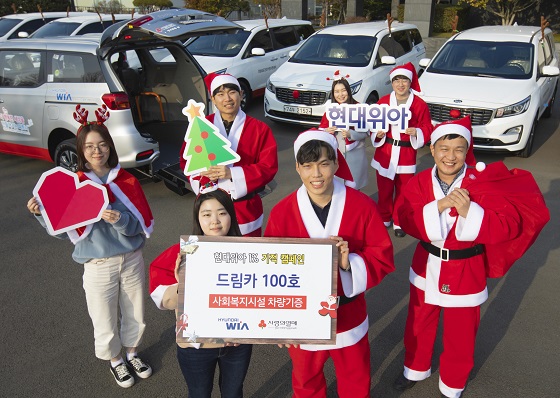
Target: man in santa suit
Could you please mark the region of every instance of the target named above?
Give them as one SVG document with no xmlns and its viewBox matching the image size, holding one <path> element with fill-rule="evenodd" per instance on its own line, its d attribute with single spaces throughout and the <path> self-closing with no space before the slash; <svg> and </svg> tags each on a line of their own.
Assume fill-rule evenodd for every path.
<svg viewBox="0 0 560 398">
<path fill-rule="evenodd" d="M 391 125 L 387 133 L 380 131 L 372 133 L 372 143 L 375 148 L 375 152 L 371 165 L 376 171 L 376 176 L 378 191 L 378 205 L 381 216 L 386 226 L 390 227 L 392 219 L 395 236 L 404 238 L 405 234 L 401 228 L 397 215 L 394 211 L 394 205 L 401 194 L 403 188 L 413 176 L 416 170 L 416 151 L 429 141 L 433 128 L 428 106 L 419 96 L 420 88 L 416 71 L 412 62 L 407 64 L 395 67 L 390 73 L 393 92 L 381 98 L 378 103 L 396 107 L 404 105 L 411 115 L 408 126 L 405 130 L 401 130 L 395 125 Z"/>
<path fill-rule="evenodd" d="M 301 187 L 278 203 L 271 212 L 265 233 L 267 237 L 314 238 L 329 238 L 337 242 L 339 253 L 339 273 L 337 290 L 340 296 L 337 317 L 336 345 L 303 345 L 289 347 L 289 353 L 293 363 L 292 382 L 294 397 L 326 397 L 327 388 L 323 372 L 324 364 L 330 356 L 333 360 L 337 377 L 338 396 L 344 398 L 364 398 L 370 396 L 370 351 L 368 337 L 368 321 L 364 292 L 381 282 L 386 275 L 394 270 L 392 243 L 378 213 L 375 203 L 366 195 L 343 184 L 334 175 L 348 181 L 352 178 L 345 160 L 337 149 L 337 139 L 332 135 L 320 130 L 309 130 L 299 135 L 294 144 L 294 151 L 296 155 L 296 169 L 303 183 Z"/>
<path fill-rule="evenodd" d="M 277 145 L 271 130 L 266 124 L 245 114 L 241 108 L 242 91 L 238 79 L 228 74 L 219 74 L 211 73 L 205 77 L 205 83 L 211 94 L 211 98 L 216 110 L 215 114 L 211 114 L 205 117 L 218 128 L 219 133 L 231 142 L 231 148 L 240 156 L 240 160 L 235 164 L 226 166 L 213 166 L 201 175 L 206 176 L 231 195 L 242 234 L 246 236 L 255 236 L 260 237 L 263 220 L 263 205 L 258 192 L 272 181 L 278 170 Z M 186 162 L 184 155 L 186 142 L 183 143 L 180 153 L 180 163 L 181 169 L 185 170 Z M 196 195 L 199 191 L 198 182 L 191 178 L 191 188 Z"/>
<path fill-rule="evenodd" d="M 475 196 L 469 190 L 481 177 L 479 164 L 476 170 L 467 167 L 475 164 L 472 148 L 470 117 L 455 121 L 446 122 L 437 126 L 431 136 L 431 152 L 435 162 L 435 166 L 416 175 L 406 187 L 396 209 L 403 231 L 420 240 L 416 249 L 409 274 L 410 286 L 410 298 L 404 338 L 405 352 L 404 371 L 393 384 L 395 388 L 402 391 L 431 376 L 431 359 L 441 310 L 443 313 L 443 352 L 440 357 L 440 370 L 439 389 L 444 397 L 460 397 L 474 364 L 475 339 L 480 320 L 480 306 L 488 297 L 486 278 L 487 247 L 514 239 L 521 233 L 521 220 L 518 210 L 499 192 L 488 192 L 483 196 Z"/>
</svg>

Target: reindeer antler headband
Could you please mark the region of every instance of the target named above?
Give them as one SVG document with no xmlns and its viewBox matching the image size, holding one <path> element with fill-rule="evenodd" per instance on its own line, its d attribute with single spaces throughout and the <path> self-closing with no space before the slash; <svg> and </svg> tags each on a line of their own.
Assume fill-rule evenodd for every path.
<svg viewBox="0 0 560 398">
<path fill-rule="evenodd" d="M 78 134 L 85 125 L 93 124 L 104 125 L 105 121 L 107 121 L 110 116 L 110 112 L 107 110 L 107 106 L 105 104 L 103 105 L 95 111 L 96 121 L 88 121 L 88 117 L 89 113 L 85 108 L 82 108 L 80 104 L 76 104 L 76 110 L 73 114 L 74 119 L 81 125 L 78 130 Z"/>
<path fill-rule="evenodd" d="M 333 73 L 335 74 L 331 77 L 327 77 L 326 80 L 329 81 L 329 80 L 336 81 L 344 79 L 347 79 L 351 76 L 347 74 L 345 75 L 344 75 L 339 71 L 341 70 L 337 70 Z"/>
</svg>

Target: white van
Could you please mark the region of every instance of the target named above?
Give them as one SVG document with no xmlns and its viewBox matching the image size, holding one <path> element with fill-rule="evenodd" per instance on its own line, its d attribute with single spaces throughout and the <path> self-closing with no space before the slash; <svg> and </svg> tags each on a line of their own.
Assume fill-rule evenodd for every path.
<svg viewBox="0 0 560 398">
<path fill-rule="evenodd" d="M 116 14 L 112 15 L 106 14 L 97 15 L 90 12 L 88 15 L 74 16 L 66 18 L 62 18 L 52 21 L 38 29 L 28 37 L 37 38 L 44 38 L 60 36 L 75 36 L 93 33 L 100 33 L 110 26 L 114 23 L 124 21 L 132 20 L 132 14 Z M 135 14 L 135 17 L 139 17 L 143 14 Z"/>
<path fill-rule="evenodd" d="M 239 25 L 209 13 L 186 9 L 170 9 L 139 17 L 129 23 L 113 24 L 101 34 L 38 39 L 10 40 L 0 45 L 0 152 L 52 161 L 57 165 L 75 171 L 77 166 L 76 139 L 78 124 L 72 117 L 78 103 L 88 111 L 91 119 L 98 108 L 105 105 L 112 114 L 106 124 L 116 145 L 120 164 L 126 168 L 134 168 L 156 180 L 164 180 L 166 186 L 180 194 L 187 193 L 186 177 L 179 166 L 179 152 L 189 121 L 182 111 L 189 99 L 209 105 L 210 101 L 203 79 L 205 73 L 181 43 L 194 36 L 239 30 Z"/>
<path fill-rule="evenodd" d="M 297 48 L 301 41 L 306 39 L 315 32 L 309 21 L 290 19 L 268 19 L 266 24 L 264 19 L 253 20 L 233 21 L 245 29 L 228 34 L 202 36 L 191 39 L 186 45 L 189 52 L 194 55 L 196 59 L 206 72 L 227 73 L 236 77 L 239 81 L 244 94 L 242 102 L 242 108 L 247 110 L 252 98 L 263 95 L 268 78 L 288 59 L 289 53 Z"/>
<path fill-rule="evenodd" d="M 420 85 L 424 94 L 423 98 L 429 106 L 433 122 L 437 123 L 451 119 L 450 112 L 460 113 L 461 118 L 470 114 L 473 126 L 473 140 L 475 149 L 488 151 L 516 153 L 522 157 L 530 157 L 537 124 L 541 117 L 550 117 L 556 95 L 559 71 L 559 59 L 555 49 L 554 36 L 549 28 L 542 33 L 540 27 L 522 26 L 487 26 L 467 30 L 454 36 L 445 43 L 432 60 L 426 59 L 421 61 L 421 66 L 428 68 L 420 75 Z"/>
<path fill-rule="evenodd" d="M 0 17 L 0 42 L 8 40 L 26 37 L 43 26 L 54 20 L 71 16 L 90 15 L 92 14 L 80 12 L 46 12 L 42 13 L 35 13 L 12 14 Z"/>
<path fill-rule="evenodd" d="M 272 74 L 267 84 L 264 103 L 265 116 L 275 121 L 288 122 L 315 126 L 319 124 L 330 96 L 332 81 L 326 78 L 332 78 L 337 70 L 344 75 L 348 74 L 353 96 L 360 103 L 374 103 L 392 90 L 389 75 L 392 65 L 411 62 L 418 68 L 419 62 L 425 55 L 425 47 L 418 29 L 411 24 L 393 22 L 390 33 L 386 21 L 371 22 L 340 25 L 324 29 L 309 37 L 299 48 L 291 58 Z"/>
</svg>

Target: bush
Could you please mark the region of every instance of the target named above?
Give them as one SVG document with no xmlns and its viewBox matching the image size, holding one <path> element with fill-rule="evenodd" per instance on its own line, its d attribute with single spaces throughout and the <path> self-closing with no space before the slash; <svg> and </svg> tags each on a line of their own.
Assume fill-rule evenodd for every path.
<svg viewBox="0 0 560 398">
<path fill-rule="evenodd" d="M 433 32 L 435 33 L 452 32 L 452 24 L 455 17 L 457 14 L 459 17 L 457 30 L 461 31 L 467 28 L 468 18 L 469 10 L 468 12 L 468 7 L 453 5 L 442 5 L 440 4 L 435 6 L 435 14 L 433 18 Z"/>
</svg>

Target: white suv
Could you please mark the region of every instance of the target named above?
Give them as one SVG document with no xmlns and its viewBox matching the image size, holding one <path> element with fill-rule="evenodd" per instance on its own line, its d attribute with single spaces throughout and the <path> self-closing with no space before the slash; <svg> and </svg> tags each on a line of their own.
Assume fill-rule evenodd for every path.
<svg viewBox="0 0 560 398">
<path fill-rule="evenodd" d="M 467 30 L 454 36 L 445 43 L 432 60 L 427 59 L 421 60 L 421 66 L 428 66 L 420 78 L 420 85 L 424 94 L 423 98 L 428 104 L 433 122 L 437 123 L 449 120 L 451 111 L 460 116 L 471 115 L 473 126 L 474 149 L 516 153 L 523 157 L 530 156 L 537 124 L 540 118 L 550 116 L 557 89 L 558 76 L 560 72 L 552 31 L 546 28 L 543 35 L 539 27 L 521 26 L 488 26 Z"/>
<path fill-rule="evenodd" d="M 266 24 L 264 19 L 252 20 L 234 21 L 245 29 L 234 33 L 196 37 L 186 43 L 186 47 L 207 73 L 227 73 L 237 77 L 244 93 L 242 108 L 246 109 L 249 105 L 252 98 L 263 95 L 268 78 L 274 72 L 288 59 L 289 52 L 295 50 L 300 43 L 315 32 L 309 21 L 289 19 L 268 19 Z"/>
<path fill-rule="evenodd" d="M 419 62 L 425 55 L 425 48 L 420 34 L 415 25 L 394 22 L 389 30 L 386 21 L 338 25 L 319 31 L 306 40 L 289 60 L 285 63 L 270 77 L 265 94 L 264 108 L 266 117 L 276 121 L 289 122 L 317 126 L 326 110 L 326 103 L 330 98 L 332 83 L 327 77 L 332 78 L 338 69 L 344 75 L 348 74 L 353 96 L 358 102 L 372 104 L 392 90 L 389 76 L 391 65 L 412 62 L 418 69 Z"/>
<path fill-rule="evenodd" d="M 50 22 L 57 19 L 71 16 L 90 15 L 92 14 L 77 12 L 46 12 L 42 13 L 31 13 L 13 14 L 0 17 L 0 42 L 8 40 L 26 37 L 38 29 L 44 26 Z"/>
</svg>

